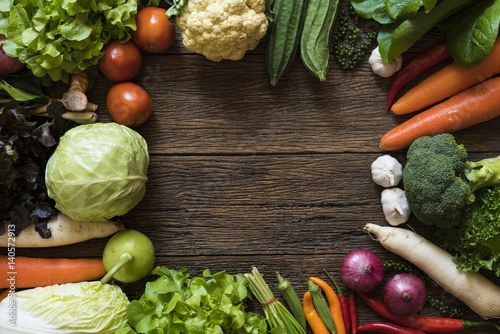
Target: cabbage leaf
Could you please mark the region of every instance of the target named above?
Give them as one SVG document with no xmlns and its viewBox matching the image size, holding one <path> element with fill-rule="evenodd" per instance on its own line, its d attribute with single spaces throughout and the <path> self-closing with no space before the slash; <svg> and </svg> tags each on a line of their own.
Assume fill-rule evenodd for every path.
<svg viewBox="0 0 500 334">
<path fill-rule="evenodd" d="M 42 287 L 15 292 L 13 296 L 9 296 L 0 303 L 0 333 L 25 334 L 31 333 L 44 334 L 79 334 L 88 333 L 109 334 L 114 333 L 119 326 L 126 322 L 126 312 L 129 301 L 127 297 L 117 285 L 102 284 L 98 281 L 91 282 L 72 283 Z M 15 312 L 9 312 L 11 304 L 15 305 Z"/>
</svg>

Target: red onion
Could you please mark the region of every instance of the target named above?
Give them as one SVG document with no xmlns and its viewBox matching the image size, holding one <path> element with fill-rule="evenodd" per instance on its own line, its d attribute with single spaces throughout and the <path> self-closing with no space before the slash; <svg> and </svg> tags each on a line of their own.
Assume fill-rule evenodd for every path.
<svg viewBox="0 0 500 334">
<path fill-rule="evenodd" d="M 420 278 L 411 274 L 402 273 L 394 276 L 386 282 L 383 292 L 384 302 L 387 308 L 394 313 L 401 315 L 411 315 L 421 310 L 426 301 L 427 295 L 427 291 L 425 285 Z"/>
<path fill-rule="evenodd" d="M 3 49 L 3 44 L 5 40 L 6 39 L 4 35 L 0 34 L 0 75 L 5 75 L 14 74 L 19 72 L 25 68 L 25 64 L 24 64 L 17 58 L 6 55 Z"/>
<path fill-rule="evenodd" d="M 356 291 L 363 292 L 368 292 L 373 290 L 380 284 L 383 279 L 384 271 L 383 263 L 379 257 L 371 251 L 364 249 L 355 249 L 346 254 L 341 262 L 340 269 L 341 278 L 348 287 Z"/>
</svg>

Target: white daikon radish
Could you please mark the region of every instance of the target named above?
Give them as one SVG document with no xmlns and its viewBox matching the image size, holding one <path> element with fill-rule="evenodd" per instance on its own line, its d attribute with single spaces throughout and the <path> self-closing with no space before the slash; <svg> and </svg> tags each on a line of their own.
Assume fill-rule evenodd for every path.
<svg viewBox="0 0 500 334">
<path fill-rule="evenodd" d="M 6 232 L 0 237 L 0 247 L 51 247 L 72 244 L 96 238 L 104 238 L 116 233 L 124 229 L 123 225 L 115 221 L 97 222 L 76 221 L 63 214 L 60 213 L 51 219 L 47 224 L 48 229 L 52 232 L 52 236 L 46 239 L 42 238 L 36 230 L 33 224 L 21 231 L 19 235 L 15 237 L 9 234 L 9 222 L 5 223 L 5 228 Z"/>
<path fill-rule="evenodd" d="M 481 316 L 485 318 L 500 318 L 500 287 L 495 284 L 484 276 L 478 273 L 465 273 L 457 269 L 456 265 L 453 261 L 453 256 L 441 248 L 419 235 L 407 229 L 389 226 L 381 226 L 371 223 L 367 223 L 363 229 L 375 235 L 382 246 L 388 250 L 402 257 L 415 265 L 425 272 L 429 277 L 447 291 L 462 301 L 474 311 Z"/>
</svg>

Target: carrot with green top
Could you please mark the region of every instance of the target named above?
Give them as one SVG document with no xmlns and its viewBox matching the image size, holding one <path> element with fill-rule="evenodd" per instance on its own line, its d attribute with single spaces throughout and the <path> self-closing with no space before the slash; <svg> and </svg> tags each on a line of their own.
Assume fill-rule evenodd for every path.
<svg viewBox="0 0 500 334">
<path fill-rule="evenodd" d="M 314 334 L 330 334 L 330 332 L 321 319 L 314 306 L 311 293 L 308 291 L 304 293 L 303 302 L 303 308 L 307 322 L 311 329 Z"/>
<path fill-rule="evenodd" d="M 430 106 L 446 99 L 466 89 L 499 73 L 500 73 L 500 38 L 495 43 L 488 57 L 480 64 L 473 68 L 467 68 L 462 66 L 455 62 L 445 67 L 424 80 L 404 94 L 397 102 L 393 104 L 391 109 L 393 113 L 398 115 L 407 114 Z"/>
<path fill-rule="evenodd" d="M 14 278 L 16 288 L 29 288 L 47 286 L 56 284 L 73 283 L 84 281 L 92 280 L 100 278 L 106 274 L 102 260 L 101 258 L 91 259 L 76 259 L 54 258 L 35 258 L 18 256 L 11 258 L 2 255 L 0 258 L 1 267 L 0 276 L 0 288 L 10 288 L 10 278 Z"/>
<path fill-rule="evenodd" d="M 338 297 L 332 287 L 322 279 L 315 277 L 309 277 L 309 279 L 318 285 L 324 292 L 329 304 L 329 308 L 331 313 L 334 320 L 337 331 L 337 334 L 346 334 L 346 331 L 344 323 L 342 310 L 339 298 Z"/>
<path fill-rule="evenodd" d="M 476 85 L 423 112 L 416 115 L 388 132 L 381 138 L 380 143 L 381 148 L 388 151 L 408 148 L 417 138 L 424 136 L 431 136 L 443 133 L 452 133 L 487 121 L 500 116 L 500 77 L 496 77 Z"/>
</svg>

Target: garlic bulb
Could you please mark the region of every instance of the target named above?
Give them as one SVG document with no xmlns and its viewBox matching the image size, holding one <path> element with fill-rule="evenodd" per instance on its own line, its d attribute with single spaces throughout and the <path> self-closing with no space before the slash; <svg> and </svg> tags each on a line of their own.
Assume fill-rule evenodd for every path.
<svg viewBox="0 0 500 334">
<path fill-rule="evenodd" d="M 411 210 L 408 202 L 406 198 L 403 190 L 399 188 L 391 188 L 387 189 L 384 189 L 381 194 L 381 201 L 385 218 L 389 223 L 390 225 L 395 226 L 405 223 L 409 218 L 411 214 Z"/>
<path fill-rule="evenodd" d="M 387 63 L 382 59 L 378 47 L 376 47 L 372 52 L 370 56 L 368 61 L 371 68 L 374 73 L 382 77 L 387 78 L 391 76 L 395 73 L 401 69 L 403 63 L 403 59 L 402 55 L 399 55 L 395 58 Z"/>
<path fill-rule="evenodd" d="M 383 155 L 378 158 L 372 163 L 371 168 L 372 178 L 375 183 L 381 186 L 386 187 L 392 187 L 397 185 L 401 181 L 403 168 L 401 164 L 393 157 L 389 155 Z"/>
</svg>

